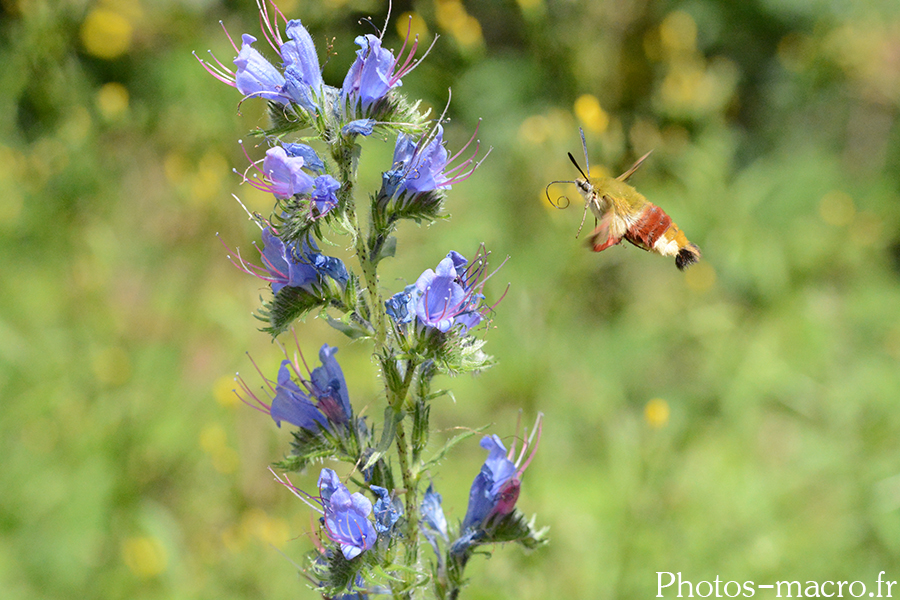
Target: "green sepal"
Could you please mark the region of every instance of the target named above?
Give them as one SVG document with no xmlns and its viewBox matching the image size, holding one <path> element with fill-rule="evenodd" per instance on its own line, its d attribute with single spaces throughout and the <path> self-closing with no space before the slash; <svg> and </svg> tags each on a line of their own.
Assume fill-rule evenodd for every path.
<svg viewBox="0 0 900 600">
<path fill-rule="evenodd" d="M 259 130 L 261 134 L 267 137 L 277 137 L 288 133 L 297 132 L 314 126 L 314 115 L 310 115 L 306 110 L 294 104 L 284 105 L 277 102 L 269 101 L 267 107 L 267 111 L 271 125 L 269 128 Z"/>
<path fill-rule="evenodd" d="M 304 317 L 311 311 L 318 307 L 322 307 L 327 304 L 329 299 L 325 294 L 326 289 L 322 286 L 313 287 L 311 291 L 304 287 L 285 286 L 277 293 L 271 301 L 265 303 L 259 311 L 258 319 L 269 322 L 269 326 L 261 329 L 274 337 L 286 331 L 294 320 Z"/>
<path fill-rule="evenodd" d="M 312 462 L 319 459 L 344 454 L 340 447 L 340 441 L 329 431 L 321 429 L 317 432 L 313 432 L 300 428 L 292 432 L 293 439 L 291 443 L 291 454 L 280 461 L 276 462 L 274 466 L 284 471 L 293 472 L 301 471 Z"/>
<path fill-rule="evenodd" d="M 481 350 L 486 340 L 479 339 L 468 333 L 462 333 L 459 327 L 455 327 L 445 332 L 423 326 L 416 320 L 404 327 L 400 327 L 395 330 L 398 334 L 398 346 L 414 357 L 416 362 L 422 363 L 433 361 L 437 371 L 447 374 L 456 375 L 480 371 L 493 365 L 495 359 Z"/>
<path fill-rule="evenodd" d="M 539 530 L 535 529 L 536 514 L 528 520 L 520 510 L 516 509 L 513 512 L 491 524 L 486 531 L 487 535 L 484 543 L 511 542 L 516 542 L 531 550 L 549 542 L 547 535 L 550 527 L 544 527 Z"/>
<path fill-rule="evenodd" d="M 314 563 L 314 570 L 324 583 L 319 589 L 329 597 L 336 597 L 348 592 L 348 587 L 355 581 L 356 576 L 365 565 L 365 559 L 371 552 L 364 552 L 351 560 L 347 560 L 339 548 L 334 548 L 324 567 L 320 564 Z"/>
</svg>

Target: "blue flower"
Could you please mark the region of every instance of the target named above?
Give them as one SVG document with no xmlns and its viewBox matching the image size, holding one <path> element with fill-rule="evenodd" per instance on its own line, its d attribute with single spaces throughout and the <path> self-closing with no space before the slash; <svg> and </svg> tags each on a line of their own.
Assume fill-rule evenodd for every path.
<svg viewBox="0 0 900 600">
<path fill-rule="evenodd" d="M 386 313 L 401 325 L 411 322 L 413 317 L 423 326 L 445 332 L 457 325 L 464 334 L 483 320 L 484 314 L 489 308 L 481 305 L 483 287 L 490 275 L 486 274 L 488 253 L 480 249 L 472 265 L 458 252 L 452 251 L 440 262 L 435 270 L 429 269 L 422 273 L 414 285 L 409 286 L 386 301 Z"/>
<path fill-rule="evenodd" d="M 416 141 L 403 132 L 399 132 L 393 157 L 394 171 L 399 175 L 397 188 L 394 193 L 403 193 L 407 191 L 414 193 L 421 193 L 439 189 L 445 189 L 450 187 L 449 180 L 443 172 L 448 162 L 448 153 L 443 144 L 443 129 L 439 124 L 430 139 L 427 135 Z"/>
<path fill-rule="evenodd" d="M 352 411 L 345 379 L 342 370 L 334 356 L 338 349 L 325 344 L 320 349 L 319 356 L 322 366 L 314 368 L 310 376 L 311 394 L 317 398 L 319 407 L 331 422 L 340 424 L 348 421 L 352 415 Z"/>
<path fill-rule="evenodd" d="M 234 84 L 237 89 L 246 96 L 262 97 L 286 104 L 287 100 L 283 93 L 283 89 L 285 82 L 284 76 L 252 46 L 256 38 L 248 34 L 243 34 L 241 50 L 233 62 L 237 67 L 234 77 Z"/>
<path fill-rule="evenodd" d="M 450 254 L 438 264 L 436 270 L 426 269 L 415 283 L 419 299 L 415 306 L 416 316 L 419 322 L 428 327 L 432 327 L 442 332 L 446 332 L 459 321 L 464 331 L 481 321 L 481 315 L 477 311 L 480 295 L 473 293 L 460 284 L 458 271 Z"/>
<path fill-rule="evenodd" d="M 302 157 L 304 161 L 303 167 L 321 175 L 325 168 L 324 163 L 312 147 L 306 144 L 298 143 L 284 143 L 283 147 L 288 155 L 292 157 Z"/>
<path fill-rule="evenodd" d="M 271 399 L 270 403 L 261 400 L 242 379 L 238 378 L 243 393 L 235 392 L 243 402 L 255 409 L 270 415 L 279 428 L 283 420 L 297 427 L 316 434 L 321 429 L 330 429 L 339 434 L 346 430 L 353 416 L 345 380 L 341 369 L 334 356 L 338 349 L 325 344 L 320 348 L 319 357 L 322 365 L 312 370 L 307 380 L 301 375 L 299 363 L 287 359 L 282 361 L 275 386 L 260 373 L 266 385 L 266 393 Z M 302 356 L 298 345 L 297 353 Z"/>
<path fill-rule="evenodd" d="M 359 103 L 365 112 L 373 103 L 385 97 L 389 90 L 402 84 L 399 77 L 394 77 L 392 71 L 396 63 L 394 56 L 390 51 L 381 47 L 381 39 L 371 34 L 355 37 L 355 42 L 360 48 L 356 53 L 356 58 L 346 76 L 341 89 L 341 97 L 354 104 Z"/>
<path fill-rule="evenodd" d="M 403 291 L 396 294 L 386 301 L 386 313 L 391 317 L 399 324 L 405 324 L 411 322 L 415 314 L 415 308 L 418 298 L 417 291 L 416 285 L 412 284 L 405 287 Z"/>
<path fill-rule="evenodd" d="M 286 244 L 272 232 L 271 228 L 265 228 L 262 233 L 264 247 L 262 255 L 264 268 L 268 271 L 268 277 L 253 273 L 271 283 L 273 293 L 277 293 L 284 287 L 303 287 L 307 289 L 320 282 L 323 276 L 331 277 L 342 286 L 346 284 L 349 276 L 345 266 L 339 259 L 319 254 L 314 243 L 308 238 L 304 240 L 299 249 L 293 244 Z"/>
<path fill-rule="evenodd" d="M 356 53 L 356 57 L 345 78 L 340 92 L 341 104 L 350 116 L 361 110 L 363 116 L 368 116 L 388 94 L 390 90 L 402 85 L 401 78 L 413 70 L 422 60 L 413 60 L 418 46 L 418 38 L 414 40 L 406 57 L 401 64 L 390 51 L 382 47 L 382 40 L 374 35 L 369 34 L 355 38 L 355 42 L 360 48 Z M 398 54 L 402 57 L 409 41 L 410 29 Z"/>
<path fill-rule="evenodd" d="M 373 547 L 377 538 L 377 532 L 368 516 L 372 513 L 372 503 L 362 494 L 357 492 L 351 494 L 333 470 L 324 467 L 320 474 L 318 485 L 319 489 L 319 497 L 315 498 L 295 487 L 286 476 L 282 479 L 272 471 L 277 481 L 286 487 L 310 506 L 309 499 L 321 504 L 325 531 L 329 539 L 338 544 L 345 558 L 351 560 Z"/>
<path fill-rule="evenodd" d="M 313 100 L 322 94 L 323 81 L 316 51 L 311 36 L 298 19 L 288 21 L 285 31 L 290 40 L 281 45 L 280 52 L 283 60 L 285 84 L 285 91 L 292 100 L 310 112 L 316 112 L 316 106 Z"/>
<path fill-rule="evenodd" d="M 269 409 L 269 413 L 280 429 L 281 421 L 285 421 L 299 428 L 318 433 L 319 427 L 328 428 L 328 419 L 310 399 L 308 394 L 303 392 L 291 377 L 291 360 L 283 360 L 279 370 L 276 394 Z"/>
<path fill-rule="evenodd" d="M 351 560 L 363 552 L 372 548 L 377 538 L 377 532 L 368 517 L 372 512 L 372 503 L 361 493 L 350 494 L 348 489 L 342 484 L 333 470 L 323 469 L 320 476 L 319 484 L 324 512 L 324 520 L 326 533 L 331 540 L 338 543 L 345 558 Z"/>
<path fill-rule="evenodd" d="M 448 189 L 454 184 L 464 181 L 472 175 L 487 155 L 476 161 L 480 146 L 476 139 L 478 127 L 464 147 L 451 158 L 443 143 L 443 127 L 439 124 L 416 140 L 402 131 L 398 134 L 393 157 L 393 168 L 383 174 L 381 197 L 387 199 L 397 196 L 402 204 L 412 203 L 430 193 Z M 471 155 L 454 166 L 449 166 L 463 154 L 475 140 L 475 149 Z"/>
<path fill-rule="evenodd" d="M 314 189 L 312 195 L 311 200 L 316 210 L 316 218 L 323 216 L 337 206 L 338 202 L 336 193 L 340 188 L 341 184 L 330 175 L 319 175 L 314 182 Z"/>
<path fill-rule="evenodd" d="M 442 496 L 433 490 L 433 484 L 430 483 L 423 498 L 420 509 L 422 516 L 422 524 L 427 536 L 429 536 L 429 532 L 436 533 L 441 536 L 444 540 L 448 540 L 448 529 L 446 519 L 442 509 Z"/>
<path fill-rule="evenodd" d="M 460 528 L 460 537 L 451 545 L 451 553 L 458 554 L 463 552 L 471 545 L 485 538 L 487 530 L 494 521 L 512 513 L 519 495 L 522 476 L 536 453 L 542 429 L 542 414 L 539 414 L 531 434 L 525 442 L 515 462 L 512 459 L 515 454 L 515 444 L 507 451 L 499 437 L 495 435 L 482 438 L 480 444 L 489 454 L 471 487 L 467 511 Z M 526 460 L 525 455 L 530 445 L 532 449 Z"/>
<path fill-rule="evenodd" d="M 371 135 L 377 122 L 373 119 L 367 119 L 360 119 L 352 121 L 344 126 L 342 129 L 342 133 L 346 135 L 351 134 L 359 134 L 365 136 Z"/>
<path fill-rule="evenodd" d="M 488 457 L 475 479 L 471 488 L 467 512 L 462 524 L 462 529 L 466 529 L 484 524 L 501 500 L 501 491 L 510 488 L 511 482 L 513 487 L 517 487 L 518 481 L 516 477 L 516 466 L 507 455 L 507 451 L 498 436 L 492 435 L 481 440 L 480 445 L 489 452 Z M 519 493 L 516 488 L 516 498 Z"/>
<path fill-rule="evenodd" d="M 264 278 L 271 283 L 273 293 L 277 294 L 283 287 L 306 287 L 319 281 L 320 275 L 313 262 L 309 260 L 311 250 L 308 245 L 304 243 L 301 253 L 291 244 L 286 244 L 272 232 L 271 228 L 265 228 L 262 233 L 264 248 L 262 254 L 263 265 L 268 272 L 269 277 Z"/>
<path fill-rule="evenodd" d="M 298 194 L 308 194 L 314 189 L 314 179 L 303 170 L 305 159 L 301 156 L 291 156 L 283 146 L 276 146 L 267 150 L 261 170 L 256 162 L 252 164 L 263 177 L 263 181 L 244 176 L 244 180 L 259 190 L 272 193 L 277 199 L 286 199 Z"/>
<path fill-rule="evenodd" d="M 213 56 L 211 63 L 198 58 L 205 69 L 219 80 L 238 89 L 247 97 L 261 97 L 287 105 L 292 101 L 312 113 L 317 112 L 316 102 L 324 96 L 324 86 L 315 46 L 309 33 L 299 20 L 288 20 L 285 31 L 289 41 L 284 42 L 277 21 L 284 18 L 278 10 L 270 17 L 266 2 L 259 2 L 261 22 L 264 36 L 272 48 L 281 57 L 283 73 L 251 46 L 258 40 L 253 35 L 243 34 L 241 47 L 239 51 L 226 29 L 226 34 L 238 54 L 234 61 L 236 72 L 230 69 Z"/>
<path fill-rule="evenodd" d="M 389 537 L 391 530 L 402 514 L 402 506 L 398 498 L 392 499 L 387 489 L 379 486 L 372 485 L 370 488 L 379 498 L 374 505 L 375 521 L 375 529 L 380 533 L 387 533 Z"/>
</svg>

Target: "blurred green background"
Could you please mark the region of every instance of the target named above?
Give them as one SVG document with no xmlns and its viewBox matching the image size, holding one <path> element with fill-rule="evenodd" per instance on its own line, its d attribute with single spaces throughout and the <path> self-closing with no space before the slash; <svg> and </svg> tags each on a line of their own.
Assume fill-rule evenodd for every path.
<svg viewBox="0 0 900 600">
<path fill-rule="evenodd" d="M 453 427 L 494 424 L 490 431 L 511 440 L 517 412 L 547 414 L 540 451 L 525 477 L 519 507 L 551 527 L 551 546 L 529 555 L 508 547 L 471 562 L 468 598 L 648 598 L 656 595 L 657 571 L 680 572 L 691 581 L 860 580 L 871 586 L 880 570 L 900 580 L 900 4 L 893 0 L 584 0 L 396 1 L 385 44 L 398 49 L 406 12 L 424 37 L 441 36 L 428 59 L 404 80 L 404 91 L 440 111 L 452 86 L 450 146 L 457 149 L 483 117 L 479 137 L 494 151 L 476 175 L 450 192 L 450 221 L 402 229 L 397 259 L 382 264 L 385 291 L 397 291 L 453 248 L 471 256 L 480 242 L 510 260 L 489 286 L 495 299 L 512 283 L 486 338 L 500 365 L 474 378 L 441 379 L 456 393 L 432 409 L 435 441 L 451 436 Z M 272 204 L 229 171 L 247 165 L 237 140 L 262 122 L 263 108 L 207 75 L 190 52 L 211 49 L 225 62 L 234 55 L 218 23 L 221 18 L 233 36 L 260 31 L 252 0 L 2 0 L 0 60 L 0 595 L 6 600 L 44 598 L 219 599 L 314 597 L 292 565 L 310 548 L 311 512 L 272 480 L 265 467 L 288 450 L 289 433 L 237 402 L 231 391 L 236 370 L 256 382 L 246 351 L 273 376 L 280 356 L 251 315 L 267 290 L 229 264 L 219 239 L 247 250 L 259 234 L 230 194 L 265 213 Z M 573 200 L 569 210 L 554 209 L 543 194 L 547 182 L 577 176 L 565 152 L 582 159 L 578 127 L 585 128 L 593 171 L 617 174 L 648 149 L 655 151 L 631 182 L 672 216 L 704 253 L 704 260 L 682 275 L 671 261 L 620 245 L 595 255 L 574 237 L 582 211 L 572 185 L 549 190 Z M 309 27 L 324 62 L 326 38 L 335 44 L 324 70 L 327 83 L 340 85 L 368 16 L 381 25 L 387 7 L 381 2 L 281 0 L 280 8 Z M 355 407 L 381 414 L 368 348 L 311 319 L 297 330 L 308 357 L 323 343 L 337 344 Z M 433 474 L 449 519 L 460 519 L 483 452 L 472 439 Z M 363 146 L 362 189 L 374 189 L 392 154 L 392 140 L 370 139 Z M 295 482 L 313 488 L 315 473 Z"/>
</svg>

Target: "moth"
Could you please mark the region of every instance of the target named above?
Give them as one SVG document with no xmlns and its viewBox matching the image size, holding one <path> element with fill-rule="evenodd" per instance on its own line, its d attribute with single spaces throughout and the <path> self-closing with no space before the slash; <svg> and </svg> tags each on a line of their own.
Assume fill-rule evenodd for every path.
<svg viewBox="0 0 900 600">
<path fill-rule="evenodd" d="M 585 216 L 588 207 L 597 219 L 597 226 L 590 235 L 589 244 L 596 253 L 611 246 L 619 244 L 623 239 L 640 248 L 664 256 L 674 256 L 677 268 L 683 270 L 700 259 L 701 252 L 698 246 L 690 242 L 685 235 L 666 212 L 650 202 L 634 188 L 625 182 L 640 166 L 650 153 L 649 152 L 640 158 L 626 171 L 617 177 L 599 177 L 592 179 L 581 168 L 570 152 L 568 157 L 583 177 L 572 181 L 559 181 L 550 183 L 574 183 L 585 200 Z M 588 158 L 584 133 L 581 129 L 586 165 L 589 173 Z"/>
</svg>

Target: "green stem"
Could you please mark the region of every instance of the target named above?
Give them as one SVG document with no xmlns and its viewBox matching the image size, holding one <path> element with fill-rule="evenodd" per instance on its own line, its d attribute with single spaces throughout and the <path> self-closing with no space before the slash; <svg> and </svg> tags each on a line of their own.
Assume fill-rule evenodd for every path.
<svg viewBox="0 0 900 600">
<path fill-rule="evenodd" d="M 417 365 L 409 360 L 401 381 L 387 375 L 387 369 L 382 360 L 395 360 L 388 347 L 387 314 L 379 287 L 377 268 L 378 249 L 374 243 L 369 244 L 366 237 L 362 235 L 353 194 L 355 179 L 355 163 L 359 151 L 358 146 L 341 143 L 333 147 L 332 154 L 338 164 L 342 181 L 339 201 L 345 203 L 355 239 L 355 251 L 362 271 L 366 289 L 365 299 L 374 333 L 374 353 L 384 382 L 386 399 L 397 414 L 402 411 Z M 403 484 L 405 490 L 407 529 L 404 539 L 407 566 L 413 567 L 417 562 L 418 524 L 417 480 L 410 466 L 410 450 L 402 420 L 396 424 L 396 444 Z M 401 595 L 412 599 L 416 575 L 410 574 L 406 582 L 409 588 Z M 376 225 L 370 217 L 369 229 L 374 232 Z M 398 388 L 393 390 L 392 382 Z"/>
</svg>

